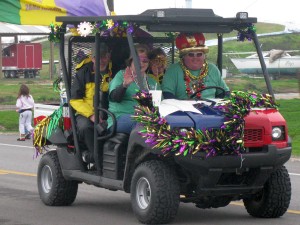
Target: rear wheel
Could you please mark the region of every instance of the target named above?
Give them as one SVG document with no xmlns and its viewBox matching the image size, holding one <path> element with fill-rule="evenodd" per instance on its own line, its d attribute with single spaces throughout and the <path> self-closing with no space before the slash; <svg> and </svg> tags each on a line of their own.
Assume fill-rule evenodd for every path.
<svg viewBox="0 0 300 225">
<path fill-rule="evenodd" d="M 4 77 L 7 78 L 11 78 L 10 73 L 10 71 L 4 71 Z"/>
<path fill-rule="evenodd" d="M 38 72 L 34 70 L 35 71 L 32 71 L 33 75 L 33 79 L 34 77 L 35 79 L 38 74 Z"/>
<path fill-rule="evenodd" d="M 78 187 L 78 183 L 74 181 L 68 181 L 64 179 L 59 163 L 58 157 L 56 151 L 49 151 L 44 155 L 40 161 L 38 168 L 38 176 L 37 178 L 39 195 L 44 204 L 51 206 L 65 206 L 69 205 L 73 203 L 77 195 Z"/>
<path fill-rule="evenodd" d="M 131 201 L 133 210 L 139 221 L 143 223 L 150 224 L 162 224 L 170 222 L 176 216 L 179 205 L 179 197 L 180 193 L 179 186 L 176 176 L 173 170 L 162 162 L 158 161 L 147 161 L 138 166 L 135 171 L 132 179 L 131 186 Z"/>
<path fill-rule="evenodd" d="M 247 211 L 249 214 L 255 217 L 266 218 L 277 218 L 283 215 L 287 210 L 289 206 L 291 197 L 291 184 L 288 172 L 286 168 L 283 165 L 282 167 L 273 172 L 268 180 L 264 186 L 263 190 L 258 193 L 252 198 L 248 198 L 243 200 Z"/>
</svg>

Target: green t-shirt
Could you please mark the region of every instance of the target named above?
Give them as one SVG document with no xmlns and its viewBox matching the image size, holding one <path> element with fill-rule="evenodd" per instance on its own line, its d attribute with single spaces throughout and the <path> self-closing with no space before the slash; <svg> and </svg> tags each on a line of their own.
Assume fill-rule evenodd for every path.
<svg viewBox="0 0 300 225">
<path fill-rule="evenodd" d="M 109 100 L 109 108 L 108 110 L 113 113 L 116 117 L 117 120 L 121 115 L 128 114 L 134 114 L 134 108 L 137 104 L 136 100 L 132 98 L 137 92 L 140 89 L 135 82 L 132 82 L 127 88 L 125 93 L 121 102 L 116 102 Z M 109 94 L 117 87 L 123 83 L 124 79 L 124 70 L 120 70 L 115 76 L 112 80 L 109 85 Z M 147 79 L 148 85 L 150 90 L 155 90 L 155 87 L 157 90 L 161 90 L 161 86 L 152 78 L 148 76 L 147 75 Z M 108 127 L 111 127 L 112 123 L 112 119 L 109 117 L 107 123 L 108 121 Z"/>
<path fill-rule="evenodd" d="M 184 79 L 184 73 L 179 63 L 175 63 L 170 66 L 167 70 L 164 76 L 162 84 L 162 88 L 163 92 L 169 92 L 173 94 L 178 99 L 189 99 L 189 98 L 186 92 L 186 87 Z M 229 91 L 228 87 L 222 78 L 218 68 L 214 64 L 208 63 L 208 72 L 207 77 L 203 78 L 205 87 L 212 86 L 217 86 L 221 87 L 225 89 L 225 91 Z M 215 98 L 215 94 L 218 94 L 222 91 L 215 89 L 209 89 L 202 92 L 202 98 Z M 195 76 L 200 76 L 200 70 L 190 70 L 191 74 Z"/>
</svg>

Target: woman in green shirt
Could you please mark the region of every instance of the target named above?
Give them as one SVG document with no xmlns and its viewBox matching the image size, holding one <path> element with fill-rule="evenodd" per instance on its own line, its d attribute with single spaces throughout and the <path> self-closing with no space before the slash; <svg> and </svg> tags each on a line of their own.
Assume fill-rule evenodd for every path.
<svg viewBox="0 0 300 225">
<path fill-rule="evenodd" d="M 137 82 L 137 77 L 132 57 L 130 57 L 127 62 L 127 66 L 125 70 L 122 70 L 118 72 L 110 83 L 109 92 L 109 110 L 116 116 L 117 122 L 117 127 L 116 131 L 119 133 L 127 133 L 129 134 L 136 123 L 132 119 L 131 117 L 134 113 L 134 107 L 137 103 L 133 97 L 140 89 Z M 142 79 L 147 90 L 152 90 L 156 89 L 161 90 L 160 87 L 153 78 L 147 76 L 146 71 L 149 65 L 148 52 L 148 46 L 141 44 L 135 46 L 140 62 Z M 112 119 L 110 117 L 108 120 L 108 127 L 111 127 L 112 123 Z"/>
</svg>

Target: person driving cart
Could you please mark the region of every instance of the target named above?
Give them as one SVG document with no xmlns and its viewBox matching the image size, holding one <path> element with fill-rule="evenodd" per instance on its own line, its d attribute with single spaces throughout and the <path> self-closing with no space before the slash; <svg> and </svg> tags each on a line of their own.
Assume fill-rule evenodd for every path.
<svg viewBox="0 0 300 225">
<path fill-rule="evenodd" d="M 230 94 L 228 87 L 222 78 L 219 69 L 215 65 L 206 61 L 206 55 L 209 51 L 208 47 L 205 44 L 205 36 L 201 33 L 190 34 L 180 33 L 176 39 L 176 46 L 179 51 L 180 60 L 168 68 L 164 76 L 162 84 L 163 95 L 165 99 L 188 99 L 195 94 L 197 98 L 213 98 L 218 97 L 219 94 L 222 94 L 222 90 L 215 88 L 208 89 L 201 92 L 203 88 L 211 86 L 216 86 L 224 89 L 226 95 Z"/>
</svg>

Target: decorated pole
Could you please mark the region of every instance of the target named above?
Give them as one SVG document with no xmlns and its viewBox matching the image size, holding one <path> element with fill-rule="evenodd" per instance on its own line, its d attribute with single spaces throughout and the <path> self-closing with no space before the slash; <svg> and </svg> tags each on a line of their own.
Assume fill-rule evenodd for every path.
<svg viewBox="0 0 300 225">
<path fill-rule="evenodd" d="M 114 14 L 114 1 L 112 0 L 107 0 L 107 5 L 109 10 L 111 14 Z"/>
</svg>

